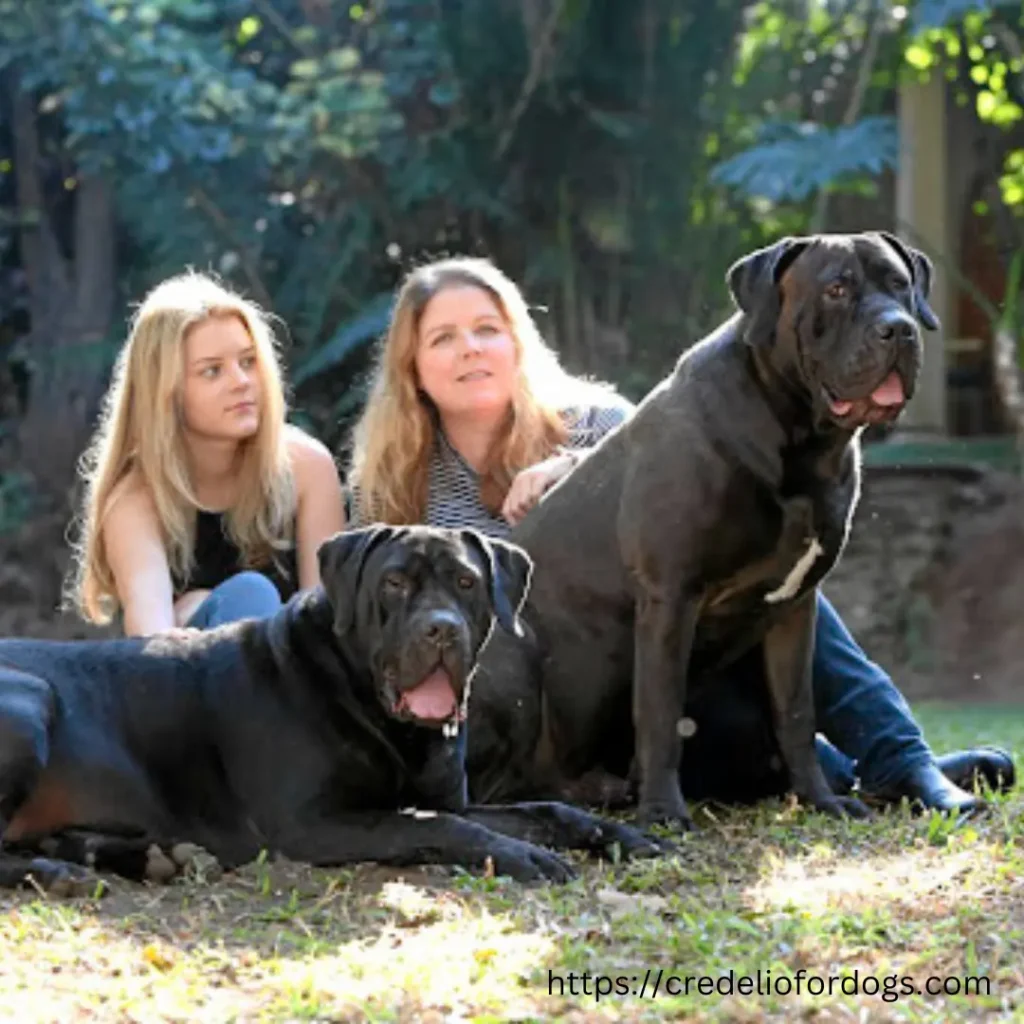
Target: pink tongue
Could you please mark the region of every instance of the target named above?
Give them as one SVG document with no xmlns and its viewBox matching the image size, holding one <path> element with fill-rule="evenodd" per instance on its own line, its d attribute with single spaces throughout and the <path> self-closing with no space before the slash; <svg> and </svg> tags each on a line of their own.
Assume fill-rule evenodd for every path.
<svg viewBox="0 0 1024 1024">
<path fill-rule="evenodd" d="M 873 402 L 880 406 L 892 406 L 902 404 L 905 400 L 905 395 L 902 383 L 898 374 L 894 370 L 886 379 L 871 395 Z"/>
<path fill-rule="evenodd" d="M 420 683 L 400 695 L 398 707 L 404 707 L 419 719 L 440 721 L 451 717 L 456 709 L 456 700 L 449 675 L 444 669 L 438 668 L 431 673 Z"/>
<path fill-rule="evenodd" d="M 853 405 L 852 401 L 842 400 L 831 400 L 830 405 L 832 412 L 840 416 L 844 415 L 852 409 Z"/>
</svg>

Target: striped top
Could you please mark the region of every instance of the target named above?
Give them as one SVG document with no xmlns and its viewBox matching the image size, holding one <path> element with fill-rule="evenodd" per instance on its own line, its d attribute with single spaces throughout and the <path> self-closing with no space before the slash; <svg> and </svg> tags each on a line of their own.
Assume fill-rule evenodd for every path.
<svg viewBox="0 0 1024 1024">
<path fill-rule="evenodd" d="M 473 528 L 488 536 L 505 538 L 511 530 L 510 524 L 499 515 L 492 514 L 483 503 L 480 493 L 480 476 L 450 443 L 442 430 L 437 430 L 429 473 L 428 497 L 424 523 L 430 526 L 453 528 Z M 607 402 L 586 407 L 565 409 L 562 413 L 569 431 L 565 446 L 577 450 L 593 447 L 606 435 L 631 416 L 634 407 L 625 399 L 610 393 Z M 353 528 L 360 525 L 357 500 L 353 500 L 349 522 Z"/>
</svg>

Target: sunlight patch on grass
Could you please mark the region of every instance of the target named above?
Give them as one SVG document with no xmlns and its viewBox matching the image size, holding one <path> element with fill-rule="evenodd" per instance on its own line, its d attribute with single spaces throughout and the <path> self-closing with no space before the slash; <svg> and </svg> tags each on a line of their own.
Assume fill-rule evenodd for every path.
<svg viewBox="0 0 1024 1024">
<path fill-rule="evenodd" d="M 985 884 L 981 877 L 991 871 L 992 859 L 999 859 L 996 846 L 973 846 L 954 854 L 912 848 L 892 855 L 853 858 L 834 856 L 825 861 L 813 858 L 771 857 L 765 861 L 762 878 L 745 890 L 745 898 L 759 911 L 778 909 L 827 914 L 835 910 L 864 910 L 876 905 L 898 903 L 919 904 L 922 899 L 940 900 L 945 904 L 972 900 L 977 888 Z"/>
<path fill-rule="evenodd" d="M 169 941 L 132 935 L 81 911 L 78 906 L 39 901 L 11 911 L 0 920 L 0 943 L 5 948 L 4 969 L 0 973 L 0 998 L 6 1019 L 28 1021 L 81 1019 L 82 1014 L 99 1014 L 107 1019 L 138 1019 L 138 1013 L 150 1020 L 227 1020 L 239 1001 L 228 985 L 237 978 L 231 959 L 185 955 Z M 197 998 L 204 1006 L 202 1015 L 197 1015 Z"/>
<path fill-rule="evenodd" d="M 553 935 L 521 931 L 506 914 L 494 914 L 449 901 L 437 920 L 410 928 L 400 923 L 387 927 L 371 941 L 352 941 L 341 946 L 335 954 L 298 961 L 278 961 L 270 966 L 268 978 L 284 1003 L 294 1008 L 338 1011 L 393 1006 L 397 998 L 417 1008 L 433 1007 L 456 1013 L 461 1006 L 510 1013 L 531 1011 L 527 992 L 516 1000 L 521 979 L 556 952 Z"/>
</svg>

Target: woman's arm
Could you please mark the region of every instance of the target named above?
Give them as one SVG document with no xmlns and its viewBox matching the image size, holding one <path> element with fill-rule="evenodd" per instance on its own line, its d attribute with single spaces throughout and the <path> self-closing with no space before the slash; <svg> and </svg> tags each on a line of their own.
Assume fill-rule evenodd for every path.
<svg viewBox="0 0 1024 1024">
<path fill-rule="evenodd" d="M 148 490 L 141 483 L 126 482 L 120 493 L 115 493 L 103 526 L 102 535 L 118 598 L 123 610 L 123 627 L 126 635 L 148 635 L 171 629 L 180 624 L 175 613 L 172 582 L 166 553 L 159 529 L 156 511 Z"/>
<path fill-rule="evenodd" d="M 322 542 L 345 528 L 344 500 L 339 474 L 331 453 L 323 444 L 297 428 L 291 427 L 289 444 L 297 495 L 296 530 L 296 545 L 299 585 L 302 590 L 311 589 L 321 583 L 317 553 Z"/>
<path fill-rule="evenodd" d="M 512 525 L 516 525 L 536 504 L 547 490 L 570 472 L 581 458 L 605 436 L 632 416 L 636 408 L 626 399 L 612 392 L 607 401 L 580 410 L 570 423 L 570 430 L 566 445 L 553 456 L 520 472 L 513 481 L 502 508 L 502 515 Z"/>
</svg>

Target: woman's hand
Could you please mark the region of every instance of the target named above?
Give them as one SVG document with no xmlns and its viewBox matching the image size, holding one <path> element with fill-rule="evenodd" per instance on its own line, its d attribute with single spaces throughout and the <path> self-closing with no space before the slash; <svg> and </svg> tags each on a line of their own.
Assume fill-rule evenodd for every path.
<svg viewBox="0 0 1024 1024">
<path fill-rule="evenodd" d="M 545 492 L 559 480 L 568 474 L 576 463 L 576 459 L 572 453 L 563 453 L 549 458 L 519 472 L 513 480 L 501 510 L 504 518 L 514 527 L 535 506 Z"/>
</svg>

